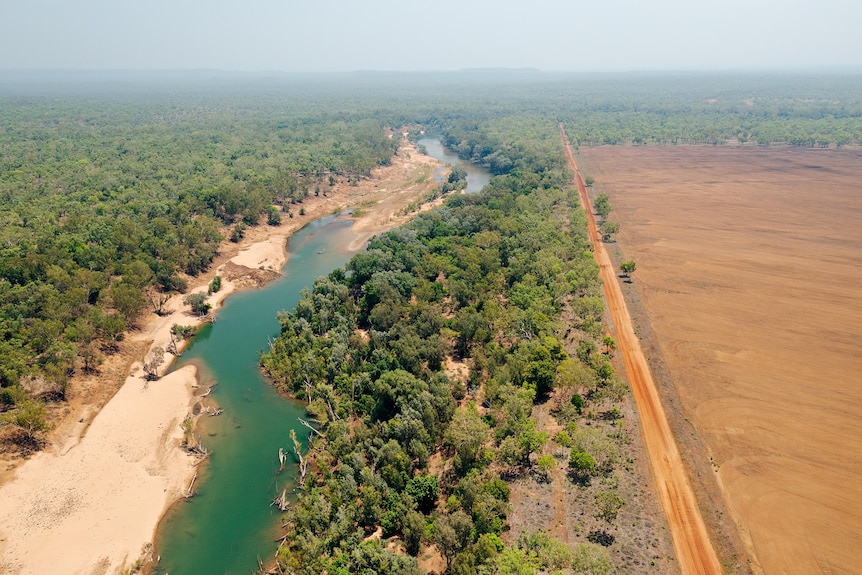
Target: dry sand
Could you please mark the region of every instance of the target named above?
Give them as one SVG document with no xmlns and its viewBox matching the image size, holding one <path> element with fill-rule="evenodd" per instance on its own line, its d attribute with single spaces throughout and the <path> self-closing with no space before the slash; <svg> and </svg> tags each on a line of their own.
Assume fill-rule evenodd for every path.
<svg viewBox="0 0 862 575">
<path fill-rule="evenodd" d="M 120 573 L 136 561 L 152 539 L 160 517 L 191 482 L 198 460 L 181 449 L 182 423 L 190 410 L 196 378 L 194 367 L 185 367 L 154 382 L 145 382 L 140 358 L 125 369 L 125 381 L 101 411 L 98 404 L 82 401 L 69 405 L 47 449 L 18 466 L 12 477 L 7 473 L 0 491 L 0 573 L 15 575 L 62 573 L 89 575 Z M 364 213 L 355 224 L 363 233 L 363 240 L 408 219 L 400 213 L 403 207 L 434 187 L 433 172 L 440 164 L 435 159 L 418 154 L 410 143 L 404 143 L 390 166 L 376 169 L 371 178 L 356 185 L 330 188 L 326 196 L 305 200 L 305 216 L 285 217 L 280 227 L 259 226 L 250 229 L 242 245 L 223 243 L 221 256 L 192 292 L 205 291 L 213 275 L 223 274 L 222 289 L 207 300 L 216 308 L 223 299 L 238 288 L 254 285 L 285 264 L 285 239 L 303 225 L 337 209 L 360 204 Z M 181 296 L 175 296 L 165 307 L 173 312 L 163 317 L 149 316 L 139 330 L 128 335 L 127 348 L 150 350 L 156 346 L 167 348 L 172 324 L 193 325 L 201 321 L 187 313 Z M 73 393 L 85 394 L 87 387 L 73 381 Z M 107 375 L 101 380 L 102 391 L 112 386 Z M 168 362 L 159 370 L 164 374 Z"/>
<path fill-rule="evenodd" d="M 622 222 L 618 247 L 638 264 L 633 280 L 658 340 L 684 415 L 707 448 L 715 479 L 744 540 L 754 571 L 769 574 L 862 574 L 862 348 L 859 336 L 862 319 L 862 153 L 858 150 L 827 150 L 702 147 L 611 147 L 581 150 L 585 171 L 596 178 L 597 193 L 607 192 L 615 209 L 610 218 Z"/>
<path fill-rule="evenodd" d="M 187 367 L 148 385 L 142 378 L 132 378 L 93 421 L 84 440 L 64 453 L 42 452 L 19 469 L 15 481 L 3 487 L 0 502 L 0 521 L 3 543 L 0 571 L 10 574 L 73 573 L 77 574 L 114 573 L 135 561 L 146 543 L 151 541 L 153 529 L 169 503 L 179 496 L 196 462 L 177 447 L 183 435 L 180 426 L 188 407 L 190 390 L 195 381 L 195 368 Z"/>
</svg>

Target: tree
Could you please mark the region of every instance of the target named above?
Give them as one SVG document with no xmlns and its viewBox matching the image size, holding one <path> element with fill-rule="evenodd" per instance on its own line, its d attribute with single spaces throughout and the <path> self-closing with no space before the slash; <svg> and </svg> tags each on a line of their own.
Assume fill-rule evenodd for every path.
<svg viewBox="0 0 862 575">
<path fill-rule="evenodd" d="M 605 347 L 605 353 L 610 355 L 616 348 L 616 344 L 614 338 L 610 336 L 605 336 L 603 340 L 603 344 Z"/>
<path fill-rule="evenodd" d="M 216 275 L 210 283 L 208 289 L 209 294 L 215 293 L 221 290 L 222 284 L 222 279 L 220 275 Z"/>
<path fill-rule="evenodd" d="M 148 380 L 153 380 L 158 379 L 158 369 L 164 362 L 164 355 L 165 351 L 161 346 L 157 346 L 152 349 L 150 358 L 143 363 L 143 368 L 145 375 Z"/>
<path fill-rule="evenodd" d="M 535 452 L 539 452 L 547 442 L 549 438 L 549 433 L 542 431 L 538 431 L 535 419 L 528 419 L 525 423 L 521 432 L 518 436 L 518 443 L 522 446 L 524 455 L 524 463 L 528 465 L 530 455 Z"/>
<path fill-rule="evenodd" d="M 128 283 L 122 282 L 111 287 L 111 294 L 114 307 L 122 314 L 125 319 L 127 324 L 131 326 L 135 325 L 136 321 L 140 316 L 146 304 L 146 302 L 140 289 Z"/>
<path fill-rule="evenodd" d="M 612 222 L 605 219 L 600 226 L 600 230 L 602 233 L 602 237 L 603 241 L 607 242 L 611 240 L 615 234 L 619 233 L 620 225 L 618 222 Z"/>
<path fill-rule="evenodd" d="M 145 288 L 144 293 L 147 300 L 153 309 L 153 312 L 160 316 L 167 314 L 164 308 L 165 304 L 171 299 L 169 295 L 159 291 L 157 287 L 152 285 Z"/>
<path fill-rule="evenodd" d="M 45 419 L 45 405 L 40 401 L 29 399 L 24 399 L 17 403 L 15 409 L 0 416 L 0 426 L 10 425 L 17 429 L 26 439 L 29 444 L 35 443 L 41 434 L 50 429 L 50 427 Z"/>
<path fill-rule="evenodd" d="M 629 260 L 621 263 L 620 268 L 625 277 L 630 278 L 632 273 L 636 270 L 636 262 L 633 260 Z"/>
<path fill-rule="evenodd" d="M 573 406 L 574 406 L 576 410 L 579 415 L 581 414 L 585 405 L 585 401 L 582 395 L 576 393 L 572 397 L 570 401 Z"/>
<path fill-rule="evenodd" d="M 407 552 L 412 556 L 416 556 L 419 552 L 422 539 L 425 533 L 425 528 L 426 522 L 425 517 L 422 513 L 415 511 L 409 511 L 405 516 L 402 525 L 402 531 Z"/>
<path fill-rule="evenodd" d="M 524 381 L 535 389 L 536 393 L 536 401 L 550 393 L 553 389 L 556 372 L 554 363 L 549 359 L 542 359 L 537 361 L 531 361 L 526 367 L 524 371 Z"/>
<path fill-rule="evenodd" d="M 199 292 L 190 294 L 185 297 L 184 302 L 191 307 L 192 312 L 197 314 L 200 316 L 206 316 L 209 312 L 212 306 L 206 300 L 207 296 L 202 292 Z"/>
<path fill-rule="evenodd" d="M 277 226 L 281 224 L 281 213 L 277 206 L 270 206 L 267 211 L 268 217 L 268 225 L 273 226 Z"/>
<path fill-rule="evenodd" d="M 612 209 L 610 204 L 608 194 L 600 194 L 596 199 L 594 203 L 594 208 L 596 213 L 600 215 L 602 218 L 606 218 Z"/>
<path fill-rule="evenodd" d="M 536 575 L 541 565 L 538 558 L 535 553 L 529 551 L 518 547 L 505 547 L 496 559 L 497 571 L 498 575 Z"/>
<path fill-rule="evenodd" d="M 234 243 L 239 243 L 241 239 L 243 239 L 246 227 L 246 225 L 242 222 L 238 222 L 234 227 L 231 232 L 230 241 Z"/>
<path fill-rule="evenodd" d="M 576 392 L 585 389 L 591 389 L 595 384 L 595 376 L 592 370 L 585 365 L 584 361 L 589 361 L 590 355 L 594 349 L 595 345 L 591 340 L 583 340 L 590 343 L 585 345 L 583 350 L 579 345 L 579 356 L 583 356 L 586 360 L 579 361 L 571 358 L 562 361 L 557 369 L 556 378 L 558 386 L 568 388 Z M 587 349 L 591 343 L 593 348 Z"/>
<path fill-rule="evenodd" d="M 538 458 L 536 464 L 538 473 L 539 473 L 545 481 L 549 480 L 551 474 L 556 466 L 556 465 L 553 455 L 543 455 Z"/>
<path fill-rule="evenodd" d="M 603 491 L 595 494 L 595 501 L 597 509 L 596 518 L 601 519 L 611 525 L 615 522 L 617 515 L 624 503 L 624 501 L 618 493 L 614 491 Z"/>
<path fill-rule="evenodd" d="M 424 475 L 411 478 L 406 485 L 405 492 L 412 496 L 420 510 L 426 513 L 433 509 L 439 494 L 439 485 L 437 475 Z"/>
<path fill-rule="evenodd" d="M 489 432 L 489 426 L 479 415 L 475 405 L 471 402 L 465 409 L 461 409 L 456 412 L 446 432 L 445 443 L 456 451 L 456 467 L 463 472 L 472 467 L 477 458 L 480 447 L 486 442 Z"/>
<path fill-rule="evenodd" d="M 576 575 L 606 575 L 610 572 L 612 565 L 609 554 L 606 548 L 594 543 L 582 543 L 576 546 L 572 556 L 571 567 Z"/>
<path fill-rule="evenodd" d="M 463 511 L 459 510 L 447 515 L 441 515 L 436 518 L 434 525 L 434 541 L 447 560 L 447 565 L 451 563 L 455 556 L 472 541 L 473 520 Z"/>
<path fill-rule="evenodd" d="M 589 453 L 582 451 L 572 451 L 570 455 L 569 467 L 575 475 L 583 479 L 593 474 L 597 467 L 596 461 Z"/>
</svg>

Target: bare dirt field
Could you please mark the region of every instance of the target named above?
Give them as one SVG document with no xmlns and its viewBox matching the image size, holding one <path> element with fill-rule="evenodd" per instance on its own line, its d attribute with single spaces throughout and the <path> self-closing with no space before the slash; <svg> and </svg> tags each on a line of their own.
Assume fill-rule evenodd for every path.
<svg viewBox="0 0 862 575">
<path fill-rule="evenodd" d="M 595 193 L 608 193 L 614 210 L 609 218 L 622 223 L 618 245 L 608 244 L 609 251 L 637 262 L 632 296 L 643 304 L 647 326 L 638 336 L 655 335 L 668 375 L 662 393 L 671 413 L 677 437 L 694 432 L 696 438 L 681 438 L 701 505 L 709 507 L 709 489 L 718 485 L 746 547 L 755 573 L 862 573 L 862 339 L 862 151 L 732 147 L 604 147 L 581 150 L 580 167 L 596 179 Z M 714 529 L 721 509 L 705 511 Z"/>
</svg>

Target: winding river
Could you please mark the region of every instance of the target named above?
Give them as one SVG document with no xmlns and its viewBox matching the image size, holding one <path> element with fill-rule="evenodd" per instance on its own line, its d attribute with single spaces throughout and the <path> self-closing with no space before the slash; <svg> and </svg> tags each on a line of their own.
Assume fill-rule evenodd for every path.
<svg viewBox="0 0 862 575">
<path fill-rule="evenodd" d="M 197 496 L 178 503 L 161 524 L 156 542 L 160 560 L 154 572 L 160 575 L 203 575 L 226 574 L 248 575 L 257 569 L 259 559 L 267 563 L 275 552 L 279 512 L 269 504 L 287 485 L 289 490 L 296 476 L 292 464 L 278 474 L 278 449 L 291 447 L 290 432 L 293 428 L 304 444 L 308 434 L 296 419 L 304 415 L 303 405 L 281 398 L 265 380 L 258 369 L 258 355 L 278 332 L 277 311 L 294 309 L 303 288 L 311 286 L 314 279 L 344 265 L 354 253 L 347 249 L 356 238 L 349 219 L 329 215 L 308 225 L 291 237 L 287 245 L 288 256 L 281 278 L 262 289 L 241 292 L 230 296 L 218 313 L 218 321 L 203 328 L 172 369 L 192 363 L 198 367 L 201 384 L 217 384 L 211 397 L 225 412 L 219 417 L 203 417 L 200 440 L 212 453 L 197 483 Z M 468 170 L 467 192 L 479 191 L 490 179 L 490 173 L 464 162 L 443 148 L 438 139 L 429 136 L 418 141 L 430 156 Z"/>
</svg>

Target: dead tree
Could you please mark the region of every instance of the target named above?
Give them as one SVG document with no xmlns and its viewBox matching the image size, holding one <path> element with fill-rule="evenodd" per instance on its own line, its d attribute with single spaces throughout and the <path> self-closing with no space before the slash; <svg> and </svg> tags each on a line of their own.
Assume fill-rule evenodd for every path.
<svg viewBox="0 0 862 575">
<path fill-rule="evenodd" d="M 296 436 L 295 430 L 291 429 L 290 436 L 293 442 L 293 451 L 298 460 L 300 473 L 300 481 L 299 483 L 300 487 L 304 487 L 307 472 L 308 460 L 304 459 L 301 453 L 302 444 L 298 440 Z"/>
</svg>

